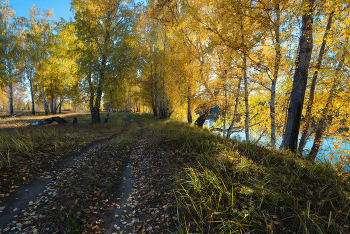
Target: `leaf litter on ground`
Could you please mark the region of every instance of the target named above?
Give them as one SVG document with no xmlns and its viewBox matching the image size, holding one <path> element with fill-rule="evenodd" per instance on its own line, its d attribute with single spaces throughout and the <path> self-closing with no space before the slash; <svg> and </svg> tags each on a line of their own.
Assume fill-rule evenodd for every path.
<svg viewBox="0 0 350 234">
<path fill-rule="evenodd" d="M 62 125 L 54 124 L 47 126 L 27 126 L 29 122 L 42 118 L 42 116 L 29 117 L 25 116 L 18 118 L 18 121 L 26 125 L 19 128 L 13 126 L 9 128 L 7 122 L 14 121 L 13 119 L 5 120 L 0 121 L 1 132 L 0 133 L 0 204 L 12 193 L 20 186 L 27 183 L 37 174 L 41 174 L 50 169 L 66 155 L 79 151 L 88 145 L 98 140 L 106 139 L 122 131 L 125 122 L 129 115 L 111 114 L 110 120 L 108 124 L 100 125 L 94 125 L 90 123 L 90 116 L 86 114 L 71 113 L 71 114 L 58 115 L 68 119 L 78 115 L 79 123 L 74 125 L 69 123 Z"/>
<path fill-rule="evenodd" d="M 169 233 L 170 228 L 174 229 L 175 212 L 171 213 L 169 208 L 175 204 L 171 198 L 173 189 L 168 186 L 168 181 L 164 176 L 159 174 L 161 164 L 159 164 L 153 146 L 148 145 L 148 135 L 145 130 L 138 142 L 116 140 L 109 144 L 96 148 L 83 156 L 72 166 L 66 168 L 61 172 L 43 173 L 41 177 L 50 181 L 46 189 L 36 200 L 29 203 L 27 209 L 23 210 L 17 221 L 8 226 L 4 231 L 15 233 L 133 233 Z M 118 191 L 125 176 L 122 172 L 127 168 L 131 169 L 128 178 L 132 183 L 132 191 L 121 201 L 121 195 Z M 119 212 L 113 215 L 111 220 L 111 215 L 116 208 Z M 109 232 L 107 228 L 112 225 L 113 229 Z"/>
</svg>

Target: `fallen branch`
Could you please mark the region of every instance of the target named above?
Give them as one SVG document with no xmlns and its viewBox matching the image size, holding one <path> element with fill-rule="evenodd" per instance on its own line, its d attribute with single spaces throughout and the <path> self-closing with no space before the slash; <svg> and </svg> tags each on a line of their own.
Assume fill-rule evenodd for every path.
<svg viewBox="0 0 350 234">
<path fill-rule="evenodd" d="M 59 117 L 51 117 L 53 118 L 44 119 L 36 121 L 30 124 L 30 125 L 34 126 L 47 124 L 51 124 L 52 122 L 56 122 L 60 124 L 63 124 L 68 122 L 64 119 Z"/>
<path fill-rule="evenodd" d="M 233 127 L 231 131 L 230 130 L 230 134 L 238 132 L 242 132 L 244 130 L 244 126 L 240 126 L 238 127 Z M 214 131 L 223 132 L 223 129 L 221 128 L 216 128 L 212 127 L 208 129 L 210 130 L 209 131 L 213 132 Z M 249 128 L 262 123 L 263 121 L 264 123 L 264 120 L 250 125 L 249 124 Z M 225 129 L 225 134 L 228 130 L 229 129 Z"/>
</svg>

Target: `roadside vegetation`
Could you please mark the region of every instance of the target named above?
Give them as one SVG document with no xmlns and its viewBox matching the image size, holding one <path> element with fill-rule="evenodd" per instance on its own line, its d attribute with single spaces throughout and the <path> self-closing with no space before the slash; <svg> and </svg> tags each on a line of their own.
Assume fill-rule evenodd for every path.
<svg viewBox="0 0 350 234">
<path fill-rule="evenodd" d="M 349 173 L 338 167 L 299 158 L 288 152 L 272 150 L 253 144 L 248 144 L 216 135 L 195 125 L 168 119 L 155 118 L 150 114 L 137 115 L 131 114 L 112 114 L 108 124 L 90 124 L 88 115 L 78 115 L 78 125 L 68 124 L 61 125 L 55 124 L 37 127 L 9 127 L 2 130 L 1 155 L 10 152 L 9 161 L 3 156 L 0 176 L 2 197 L 5 197 L 23 183 L 27 182 L 35 174 L 42 174 L 64 155 L 77 150 L 93 141 L 107 138 L 118 133 L 122 135 L 91 154 L 85 156 L 84 163 L 74 166 L 74 170 L 68 170 L 57 179 L 64 182 L 55 184 L 55 197 L 50 199 L 36 214 L 39 219 L 26 217 L 30 222 L 23 230 L 53 231 L 68 233 L 79 233 L 86 231 L 101 233 L 104 229 L 104 216 L 114 205 L 115 193 L 127 158 L 140 133 L 138 121 L 144 124 L 149 137 L 147 148 L 143 156 L 146 161 L 140 168 L 145 171 L 136 185 L 143 200 L 136 209 L 144 212 L 149 227 L 161 229 L 163 233 L 347 233 L 350 226 L 350 178 Z M 148 209 L 161 211 L 159 217 L 151 214 Z M 20 122 L 37 120 L 24 118 L 10 121 Z M 73 119 L 74 115 L 63 115 L 68 120 Z M 25 213 L 33 212 L 31 205 Z"/>
<path fill-rule="evenodd" d="M 27 213 L 35 211 L 35 215 L 42 218 L 36 219 L 32 216 L 29 223 L 23 230 L 31 232 L 35 230 L 39 233 L 105 233 L 105 224 L 104 219 L 115 206 L 118 201 L 116 193 L 121 181 L 123 169 L 127 164 L 127 158 L 129 157 L 132 146 L 138 138 L 140 131 L 139 125 L 135 120 L 135 116 L 127 115 L 122 115 L 121 119 L 127 117 L 131 121 L 127 125 L 128 131 L 122 132 L 120 137 L 111 141 L 88 154 L 84 155 L 82 160 L 70 169 L 64 171 L 58 178 L 63 183 L 57 183 L 48 191 L 41 196 L 44 197 L 51 197 L 46 193 L 55 191 L 55 198 L 44 204 L 40 210 L 34 210 L 35 203 L 27 209 Z"/>
<path fill-rule="evenodd" d="M 95 141 L 105 139 L 119 133 L 123 130 L 128 115 L 111 114 L 110 121 L 106 124 L 91 124 L 91 117 L 88 113 L 84 114 L 80 113 L 57 115 L 70 122 L 62 125 L 55 123 L 49 125 L 35 126 L 29 126 L 29 123 L 48 117 L 46 116 L 36 116 L 34 117 L 26 116 L 11 118 L 0 118 L 0 201 L 7 196 L 22 184 L 30 180 L 34 174 L 40 174 L 45 170 L 49 169 L 58 161 L 67 154 L 77 151 L 83 147 Z M 73 117 L 77 117 L 78 123 L 72 125 Z"/>
<path fill-rule="evenodd" d="M 136 121 L 142 128 L 141 138 L 149 133 L 150 139 L 140 141 L 145 145 L 150 141 L 145 155 L 137 159 L 144 164 L 139 185 L 150 206 L 163 200 L 162 209 L 175 212 L 175 216 L 160 212 L 159 206 L 140 209 L 155 226 L 139 230 L 172 232 L 174 219 L 179 233 L 350 233 L 350 174 L 342 168 L 350 166 L 349 148 L 350 96 L 349 56 L 350 20 L 349 1 L 319 0 L 200 1 L 166 0 L 141 1 L 107 0 L 70 0 L 70 8 L 73 20 L 53 21 L 53 11 L 33 5 L 26 16 L 16 14 L 24 9 L 13 9 L 9 0 L 0 1 L 0 204 L 18 188 L 36 176 L 45 176 L 65 156 L 81 156 L 89 144 L 100 145 L 101 141 L 116 135 L 123 140 L 110 147 L 126 156 L 128 147 L 134 144 Z M 87 174 L 76 171 L 77 181 L 62 186 L 65 190 L 82 179 L 86 187 L 94 187 L 86 195 L 112 186 L 117 174 L 112 174 L 103 181 L 97 175 L 118 167 L 118 159 L 108 166 L 103 165 L 118 154 L 113 152 L 96 158 L 89 158 L 90 168 L 81 167 Z M 77 232 L 95 232 L 101 228 L 95 219 L 84 222 L 75 210 L 55 206 L 63 212 L 54 217 L 67 222 L 54 224 L 56 232 Z M 29 127 L 31 122 L 68 110 L 87 111 L 83 113 L 58 114 L 70 123 Z M 60 193 L 59 198 L 89 215 L 91 210 L 88 195 L 86 200 L 77 201 Z M 213 118 L 217 119 L 214 129 L 227 137 L 216 135 L 203 128 L 205 121 Z M 317 162 L 324 151 L 328 141 L 332 151 L 329 164 Z M 244 133 L 244 143 L 229 138 L 237 132 Z M 0 211 L 17 218 L 3 204 Z M 283 151 L 275 150 L 280 141 Z M 78 117 L 78 124 L 72 124 L 74 117 Z M 71 191 L 72 196 L 80 196 L 77 191 Z M 130 113 L 153 113 L 139 116 Z M 17 115 L 21 111 L 32 116 Z M 115 110 L 129 114 L 115 114 Z M 134 136 L 125 138 L 120 136 L 130 134 Z M 52 225 L 43 221 L 40 225 Z M 339 159 L 336 165 L 330 164 Z"/>
<path fill-rule="evenodd" d="M 224 138 L 192 125 L 172 120 L 159 120 L 151 119 L 146 122 L 153 135 L 152 144 L 160 146 L 167 152 L 162 159 L 169 162 L 172 166 L 173 190 L 176 201 L 177 219 L 177 226 L 180 233 L 349 233 L 350 221 L 350 174 L 340 168 L 333 167 L 327 164 L 314 162 L 295 157 L 290 153 L 271 150 L 252 144 L 248 144 Z"/>
</svg>

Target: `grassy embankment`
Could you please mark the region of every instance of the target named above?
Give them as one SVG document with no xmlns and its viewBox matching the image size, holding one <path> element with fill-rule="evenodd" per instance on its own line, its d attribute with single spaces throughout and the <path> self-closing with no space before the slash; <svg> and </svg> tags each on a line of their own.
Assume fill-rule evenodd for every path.
<svg viewBox="0 0 350 234">
<path fill-rule="evenodd" d="M 71 114 L 55 115 L 62 117 L 71 123 L 61 124 L 54 123 L 49 125 L 35 126 L 29 126 L 30 123 L 40 119 L 47 118 L 51 116 L 22 116 L 14 118 L 0 118 L 0 200 L 7 196 L 19 186 L 29 180 L 34 174 L 39 173 L 49 168 L 65 155 L 76 151 L 94 141 L 107 138 L 122 131 L 125 125 L 128 115 L 111 114 L 110 119 L 108 123 L 92 124 L 90 115 L 81 113 L 69 113 Z M 78 124 L 71 124 L 75 115 L 78 119 Z M 104 116 L 102 113 L 102 120 Z"/>
<path fill-rule="evenodd" d="M 175 184 L 174 193 L 177 202 L 178 221 L 177 225 L 180 233 L 350 233 L 350 178 L 349 173 L 333 168 L 328 165 L 320 163 L 311 163 L 305 160 L 295 157 L 291 154 L 268 149 L 252 144 L 241 143 L 234 140 L 229 140 L 192 125 L 171 120 L 157 120 L 147 116 L 147 124 L 152 133 L 153 139 L 152 144 L 163 147 L 167 151 L 162 160 L 167 161 L 172 169 L 173 181 L 168 184 Z"/>
<path fill-rule="evenodd" d="M 141 116 L 152 133 L 151 145 L 152 149 L 162 147 L 166 153 L 159 153 L 163 166 L 158 169 L 173 174 L 166 183 L 168 189 L 175 194 L 178 217 L 177 227 L 180 233 L 329 233 L 349 233 L 350 220 L 350 183 L 349 174 L 335 169 L 325 164 L 314 164 L 295 157 L 287 153 L 273 151 L 251 144 L 245 144 L 232 140 L 228 140 L 191 125 L 170 120 L 159 120 L 147 115 Z M 99 124 L 90 124 L 90 115 L 78 117 L 78 125 L 51 125 L 36 127 L 27 127 L 26 123 L 35 119 L 13 119 L 2 122 L 1 149 L 2 161 L 0 178 L 2 194 L 24 182 L 34 173 L 38 172 L 48 166 L 64 154 L 75 150 L 91 141 L 107 137 L 121 131 L 129 115 L 115 115 L 107 125 Z M 70 214 L 66 222 L 66 229 L 75 230 L 79 225 L 93 225 L 79 220 L 83 220 L 74 209 L 64 211 Z M 84 174 L 70 178 L 87 178 L 84 180 L 95 190 L 85 192 L 92 193 L 102 189 L 96 184 L 96 169 L 90 171 L 86 169 L 81 171 Z M 133 122 L 131 137 L 121 138 L 117 152 L 125 154 L 137 135 L 136 126 Z M 101 175 L 105 173 L 104 159 L 96 158 L 102 162 L 92 161 L 101 166 Z M 84 200 L 78 207 L 85 207 L 90 203 Z M 70 122 L 74 116 L 65 116 Z M 115 186 L 106 184 L 106 188 Z M 111 150 L 115 152 L 113 143 Z"/>
</svg>

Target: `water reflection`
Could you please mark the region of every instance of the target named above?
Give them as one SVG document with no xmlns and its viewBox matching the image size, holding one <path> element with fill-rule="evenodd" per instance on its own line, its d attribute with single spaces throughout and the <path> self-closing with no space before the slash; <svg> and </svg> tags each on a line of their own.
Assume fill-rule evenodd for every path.
<svg viewBox="0 0 350 234">
<path fill-rule="evenodd" d="M 334 164 L 340 161 L 340 158 L 335 156 L 334 153 L 335 153 L 334 148 L 334 144 L 338 144 L 336 139 L 328 138 L 324 138 L 316 159 L 316 161 Z M 235 139 L 240 141 L 244 141 L 245 139 L 245 133 L 243 132 L 236 132 L 231 135 L 231 139 Z M 313 144 L 313 139 L 309 139 L 306 144 L 304 150 L 304 155 L 307 155 L 311 149 Z M 215 122 L 215 121 L 210 119 L 205 121 L 204 125 L 208 128 L 214 127 L 213 126 Z M 336 151 L 343 152 L 343 150 L 350 150 L 350 144 L 344 144 L 344 145 L 336 149 L 338 150 Z M 268 144 L 270 139 L 264 137 L 260 139 L 259 144 L 263 146 L 267 145 Z M 276 146 L 278 149 L 282 141 L 281 137 L 280 139 L 276 139 Z M 350 171 L 350 166 L 346 166 L 345 170 Z M 214 132 L 214 133 L 222 135 L 222 132 Z"/>
</svg>

